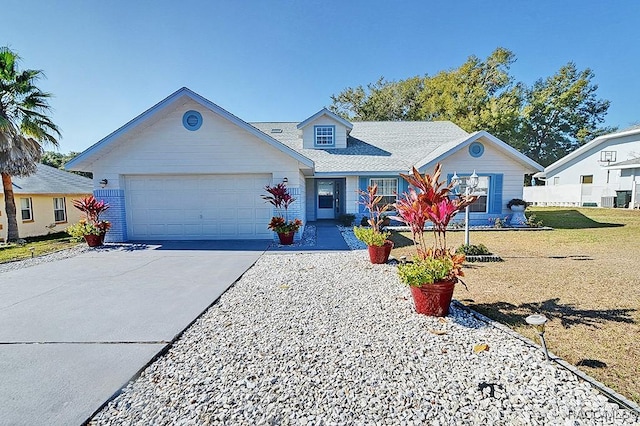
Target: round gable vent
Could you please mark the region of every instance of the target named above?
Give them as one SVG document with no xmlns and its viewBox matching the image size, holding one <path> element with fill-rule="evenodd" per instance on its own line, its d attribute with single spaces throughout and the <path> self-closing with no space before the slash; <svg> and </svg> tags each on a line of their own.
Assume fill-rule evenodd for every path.
<svg viewBox="0 0 640 426">
<path fill-rule="evenodd" d="M 472 157 L 477 158 L 481 157 L 483 155 L 484 151 L 484 147 L 482 143 L 478 142 L 473 142 L 473 143 L 469 145 L 469 153 Z"/>
<path fill-rule="evenodd" d="M 188 110 L 190 111 L 185 112 L 182 119 L 183 125 L 187 130 L 194 131 L 198 130 L 202 124 L 202 116 L 199 112 L 192 110 Z"/>
</svg>

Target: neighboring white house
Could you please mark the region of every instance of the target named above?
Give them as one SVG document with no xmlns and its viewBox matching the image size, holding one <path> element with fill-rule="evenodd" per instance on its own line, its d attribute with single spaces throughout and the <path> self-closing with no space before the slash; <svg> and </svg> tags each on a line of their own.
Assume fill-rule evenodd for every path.
<svg viewBox="0 0 640 426">
<path fill-rule="evenodd" d="M 437 162 L 443 163 L 443 175 L 449 179 L 455 172 L 464 179 L 475 170 L 480 177 L 480 200 L 472 206 L 471 223 L 486 224 L 489 218 L 509 214 L 505 204 L 512 198 L 522 198 L 524 175 L 541 171 L 541 166 L 487 132 L 467 133 L 451 122 L 349 122 L 324 108 L 302 122 L 247 123 L 187 88 L 182 88 L 91 147 L 67 164 L 68 169 L 94 172 L 94 196 L 112 205 L 104 216 L 114 224 L 107 236 L 108 241 L 224 239 L 271 239 L 274 235 L 266 228 L 274 210 L 260 198 L 265 186 L 285 181 L 296 201 L 290 208 L 290 218 L 300 218 L 304 222 L 336 218 L 344 213 L 363 214 L 362 206 L 358 202 L 358 190 L 365 190 L 368 185 L 377 184 L 388 203 L 408 188 L 399 174 L 409 172 L 415 165 L 421 173 L 432 171 Z"/>
<path fill-rule="evenodd" d="M 615 197 L 618 206 L 637 206 L 640 199 L 638 195 L 640 176 L 638 162 L 640 158 L 640 126 L 635 126 L 627 129 L 598 137 L 552 164 L 546 167 L 544 171 L 533 175 L 546 181 L 544 186 L 525 187 L 524 192 L 525 200 L 536 205 L 563 206 L 590 206 L 613 207 Z"/>
</svg>

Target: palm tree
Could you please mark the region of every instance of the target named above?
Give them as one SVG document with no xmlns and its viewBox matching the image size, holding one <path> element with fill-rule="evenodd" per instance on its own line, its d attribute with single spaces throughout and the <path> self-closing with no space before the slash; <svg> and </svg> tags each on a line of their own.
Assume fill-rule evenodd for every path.
<svg viewBox="0 0 640 426">
<path fill-rule="evenodd" d="M 17 63 L 21 58 L 7 47 L 0 47 L 0 166 L 7 219 L 7 241 L 15 241 L 19 238 L 11 176 L 27 176 L 35 172 L 43 151 L 41 144 L 51 144 L 57 147 L 60 131 L 46 114 L 50 112 L 48 101 L 51 95 L 40 90 L 35 84 L 43 75 L 42 70 L 18 70 Z"/>
</svg>

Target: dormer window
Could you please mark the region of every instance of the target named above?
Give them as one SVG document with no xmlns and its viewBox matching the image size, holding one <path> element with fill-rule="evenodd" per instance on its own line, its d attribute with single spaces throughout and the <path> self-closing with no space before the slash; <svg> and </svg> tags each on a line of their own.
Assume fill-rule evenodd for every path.
<svg viewBox="0 0 640 426">
<path fill-rule="evenodd" d="M 335 146 L 335 126 L 319 125 L 314 127 L 314 145 L 317 147 L 331 147 Z"/>
</svg>

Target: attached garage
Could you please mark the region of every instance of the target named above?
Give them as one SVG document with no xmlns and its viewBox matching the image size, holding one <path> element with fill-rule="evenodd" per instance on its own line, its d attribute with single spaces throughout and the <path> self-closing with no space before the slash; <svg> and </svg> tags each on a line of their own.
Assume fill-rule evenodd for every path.
<svg viewBox="0 0 640 426">
<path fill-rule="evenodd" d="M 271 216 L 271 207 L 260 198 L 266 184 L 271 184 L 271 176 L 266 174 L 222 175 L 179 175 L 125 176 L 127 227 L 128 240 L 176 240 L 239 239 L 272 239 L 272 233 L 266 226 Z"/>
</svg>

